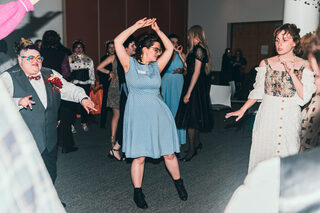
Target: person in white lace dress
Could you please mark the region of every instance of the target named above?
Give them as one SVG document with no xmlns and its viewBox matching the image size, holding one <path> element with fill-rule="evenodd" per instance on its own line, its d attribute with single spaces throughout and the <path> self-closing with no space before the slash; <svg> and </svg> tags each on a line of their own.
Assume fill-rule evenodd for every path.
<svg viewBox="0 0 320 213">
<path fill-rule="evenodd" d="M 300 30 L 293 24 L 284 24 L 276 29 L 274 33 L 274 38 L 276 50 L 278 55 L 261 61 L 259 67 L 256 68 L 257 72 L 256 81 L 246 103 L 237 111 L 229 113 L 225 117 L 237 116 L 236 121 L 242 118 L 247 109 L 249 108 L 258 100 L 262 101 L 256 116 L 252 137 L 252 142 L 249 161 L 249 172 L 261 161 L 277 156 L 284 157 L 290 155 L 295 154 L 299 151 L 300 141 L 299 133 L 301 128 L 301 106 L 307 103 L 310 99 L 315 90 L 314 79 L 314 75 L 309 66 L 308 62 L 296 56 L 299 52 L 300 46 L 300 38 L 299 34 Z"/>
</svg>

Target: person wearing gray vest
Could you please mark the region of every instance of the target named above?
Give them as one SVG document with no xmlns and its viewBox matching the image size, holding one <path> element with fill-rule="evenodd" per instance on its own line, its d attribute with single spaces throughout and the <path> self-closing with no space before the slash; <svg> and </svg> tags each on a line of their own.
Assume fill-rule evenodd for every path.
<svg viewBox="0 0 320 213">
<path fill-rule="evenodd" d="M 40 153 L 52 180 L 54 184 L 57 174 L 57 137 L 58 115 L 58 111 L 61 99 L 81 103 L 88 113 L 92 110 L 96 111 L 94 104 L 88 97 L 83 89 L 68 82 L 56 71 L 42 67 L 43 58 L 41 57 L 36 45 L 33 45 L 30 40 L 21 39 L 20 43 L 17 45 L 18 61 L 19 66 L 14 67 L 1 74 L 0 77 L 16 105 L 24 120 L 31 132 L 35 140 Z"/>
</svg>

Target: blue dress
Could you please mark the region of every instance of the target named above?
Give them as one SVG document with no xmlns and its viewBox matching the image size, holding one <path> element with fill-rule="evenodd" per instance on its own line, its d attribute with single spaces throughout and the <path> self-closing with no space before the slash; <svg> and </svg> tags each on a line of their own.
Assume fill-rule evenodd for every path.
<svg viewBox="0 0 320 213">
<path fill-rule="evenodd" d="M 177 52 L 174 59 L 170 64 L 170 65 L 162 78 L 161 87 L 161 92 L 165 102 L 168 106 L 170 110 L 172 113 L 173 117 L 175 117 L 178 109 L 179 103 L 180 98 L 184 82 L 184 79 L 182 74 L 178 73 L 173 74 L 173 72 L 177 69 L 183 69 L 184 67 L 183 63 L 180 58 L 178 53 Z M 180 145 L 181 144 L 185 144 L 186 142 L 186 130 L 184 129 L 177 129 L 178 136 Z"/>
<path fill-rule="evenodd" d="M 127 85 L 129 92 L 126 104 L 124 116 L 123 143 L 122 151 L 126 153 L 126 157 L 131 158 L 145 157 L 158 158 L 165 155 L 172 154 L 176 152 L 180 152 L 179 147 L 179 142 L 174 119 L 171 112 L 160 95 L 161 78 L 157 61 L 149 64 L 150 65 L 141 65 L 135 58 L 130 57 L 129 71 L 125 74 Z"/>
</svg>

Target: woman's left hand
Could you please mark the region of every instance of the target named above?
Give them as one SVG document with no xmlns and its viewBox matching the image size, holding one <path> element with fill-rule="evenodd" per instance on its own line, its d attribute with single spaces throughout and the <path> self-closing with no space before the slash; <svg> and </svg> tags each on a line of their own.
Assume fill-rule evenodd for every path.
<svg viewBox="0 0 320 213">
<path fill-rule="evenodd" d="M 184 97 L 184 99 L 183 100 L 186 105 L 189 101 L 190 95 L 188 92 Z"/>
<path fill-rule="evenodd" d="M 156 31 L 160 31 L 160 29 L 156 21 L 156 18 L 153 18 L 152 21 L 151 27 L 154 31 L 158 32 Z"/>
<path fill-rule="evenodd" d="M 288 75 L 293 75 L 294 73 L 294 61 L 291 61 L 288 63 L 284 61 L 282 62 L 281 62 L 285 68 L 285 70 L 290 74 Z"/>
</svg>

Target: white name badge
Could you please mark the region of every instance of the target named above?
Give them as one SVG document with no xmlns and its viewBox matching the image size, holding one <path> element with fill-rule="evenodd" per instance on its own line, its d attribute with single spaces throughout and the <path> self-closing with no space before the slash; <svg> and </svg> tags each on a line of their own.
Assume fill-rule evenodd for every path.
<svg viewBox="0 0 320 213">
<path fill-rule="evenodd" d="M 142 70 L 138 70 L 136 71 L 140 74 L 146 74 L 146 71 Z"/>
</svg>

